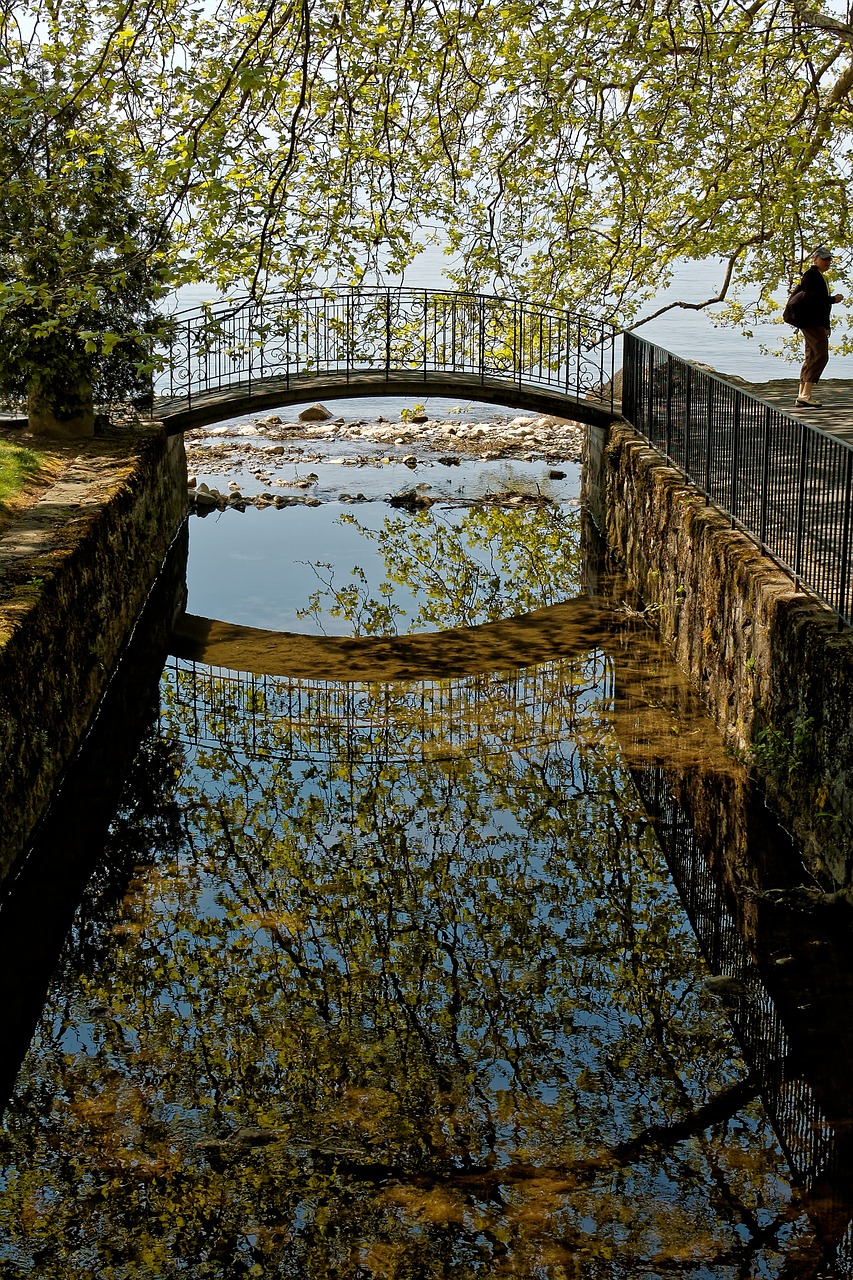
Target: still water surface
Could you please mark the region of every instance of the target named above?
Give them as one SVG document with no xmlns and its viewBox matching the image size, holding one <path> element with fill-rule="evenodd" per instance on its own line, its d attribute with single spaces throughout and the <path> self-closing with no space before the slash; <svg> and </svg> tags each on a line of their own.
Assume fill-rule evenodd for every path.
<svg viewBox="0 0 853 1280">
<path fill-rule="evenodd" d="M 0 1148 L 0 1273 L 5 1277 L 292 1277 L 301 1280 L 462 1280 L 471 1277 L 758 1277 L 838 1274 L 835 1237 L 793 1178 L 748 1058 L 714 982 L 637 784 L 668 768 L 726 786 L 738 772 L 645 627 L 602 603 L 598 637 L 565 628 L 560 655 L 538 664 L 444 681 L 339 683 L 228 671 L 167 659 L 121 794 L 99 838 L 81 814 L 89 881 L 53 970 L 6 1108 Z M 571 474 L 564 503 L 520 512 L 480 505 L 399 514 L 378 503 L 347 512 L 336 504 L 191 522 L 189 607 L 246 624 L 364 635 L 485 623 L 568 601 L 587 590 L 590 578 Z M 262 582 L 248 581 L 248 561 L 261 549 Z M 138 680 L 135 714 L 146 708 Z"/>
</svg>

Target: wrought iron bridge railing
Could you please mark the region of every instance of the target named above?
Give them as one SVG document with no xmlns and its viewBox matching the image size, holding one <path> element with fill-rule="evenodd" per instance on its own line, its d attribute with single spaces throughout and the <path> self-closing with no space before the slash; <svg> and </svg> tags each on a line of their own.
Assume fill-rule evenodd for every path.
<svg viewBox="0 0 853 1280">
<path fill-rule="evenodd" d="M 807 421 L 780 410 L 723 379 L 630 333 L 623 334 L 622 416 L 755 542 L 793 576 L 796 585 L 808 587 L 846 622 L 853 625 L 853 574 L 851 570 L 851 517 L 853 513 L 853 445 Z"/>
<path fill-rule="evenodd" d="M 371 373 L 375 377 L 446 375 L 550 390 L 578 400 L 597 393 L 611 409 L 617 329 L 598 319 L 515 299 L 447 290 L 380 287 L 354 288 L 332 287 L 296 294 L 267 294 L 262 300 L 238 299 L 174 315 L 164 354 L 164 368 L 154 385 L 154 396 L 182 402 L 189 408 L 203 396 L 239 387 L 246 390 L 278 379 L 286 385 L 312 377 L 331 376 L 347 382 Z"/>
</svg>

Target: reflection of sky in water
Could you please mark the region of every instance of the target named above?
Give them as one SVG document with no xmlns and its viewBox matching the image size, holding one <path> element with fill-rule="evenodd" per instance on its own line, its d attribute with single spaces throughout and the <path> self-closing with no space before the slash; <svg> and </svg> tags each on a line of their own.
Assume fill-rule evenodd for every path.
<svg viewBox="0 0 853 1280">
<path fill-rule="evenodd" d="M 431 622 L 415 623 L 424 599 L 424 576 L 415 564 L 409 581 L 388 581 L 388 569 L 375 540 L 358 529 L 379 533 L 392 522 L 404 528 L 418 524 L 439 529 L 479 527 L 475 508 L 447 508 L 438 503 L 427 513 L 411 515 L 376 502 L 350 506 L 331 502 L 315 507 L 217 512 L 190 524 L 191 554 L 188 575 L 188 613 L 248 626 L 310 634 L 347 635 L 363 630 L 363 619 L 370 616 L 369 600 L 392 603 L 398 613 L 397 631 L 441 629 Z M 564 565 L 577 541 L 574 509 L 548 507 L 517 511 L 488 507 L 492 523 L 500 530 L 485 547 L 462 532 L 460 552 L 482 581 L 465 617 L 446 618 L 441 626 L 473 623 L 524 612 L 574 596 L 578 589 L 576 572 L 556 573 L 561 557 L 559 548 L 545 548 L 548 576 L 529 584 L 535 595 L 519 605 L 515 583 L 529 568 L 530 550 L 542 545 L 535 532 L 550 528 L 554 537 L 565 538 Z M 348 616 L 333 616 L 334 593 L 353 587 L 357 597 Z M 500 469 L 487 492 L 502 492 L 519 480 Z M 495 592 L 494 577 L 501 579 L 497 590 L 507 603 L 496 611 L 489 603 Z M 352 572 L 356 565 L 364 572 L 365 582 Z M 306 612 L 317 592 L 317 609 Z"/>
</svg>

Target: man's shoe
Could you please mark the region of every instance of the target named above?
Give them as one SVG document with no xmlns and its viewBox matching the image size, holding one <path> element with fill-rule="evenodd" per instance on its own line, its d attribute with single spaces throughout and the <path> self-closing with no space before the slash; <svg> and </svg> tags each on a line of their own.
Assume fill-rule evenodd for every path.
<svg viewBox="0 0 853 1280">
<path fill-rule="evenodd" d="M 822 403 L 812 399 L 799 396 L 795 403 L 795 407 L 802 407 L 816 409 L 820 409 L 823 407 Z"/>
</svg>

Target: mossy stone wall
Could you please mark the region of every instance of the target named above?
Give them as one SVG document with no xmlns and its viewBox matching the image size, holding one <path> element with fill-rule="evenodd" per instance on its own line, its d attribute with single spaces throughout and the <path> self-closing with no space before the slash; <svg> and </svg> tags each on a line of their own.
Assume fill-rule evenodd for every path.
<svg viewBox="0 0 853 1280">
<path fill-rule="evenodd" d="M 28 516 L 0 539 L 0 791 L 0 877 L 6 874 L 42 815 L 89 724 L 169 548 L 187 515 L 186 462 L 182 437 L 153 431 L 90 442 Z"/>
<path fill-rule="evenodd" d="M 694 489 L 626 424 L 617 422 L 605 430 L 590 426 L 584 478 L 585 502 L 608 545 L 618 557 L 674 657 L 703 698 L 729 749 L 756 770 L 773 804 L 803 845 L 811 871 L 839 887 L 853 886 L 853 633 L 814 597 L 795 588 L 791 578 Z"/>
</svg>

